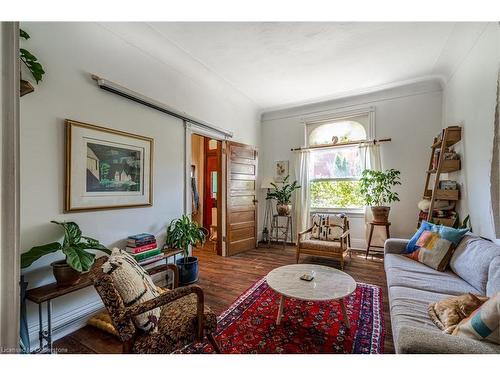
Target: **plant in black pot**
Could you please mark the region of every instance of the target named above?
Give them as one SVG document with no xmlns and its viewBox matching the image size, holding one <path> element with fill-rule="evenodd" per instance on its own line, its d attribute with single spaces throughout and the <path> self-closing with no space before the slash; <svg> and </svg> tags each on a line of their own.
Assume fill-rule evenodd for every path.
<svg viewBox="0 0 500 375">
<path fill-rule="evenodd" d="M 374 221 L 384 223 L 388 222 L 390 207 L 387 205 L 393 202 L 400 201 L 398 194 L 391 189 L 396 185 L 401 185 L 400 178 L 400 171 L 393 169 L 386 170 L 386 172 L 367 169 L 362 172 L 362 176 L 360 180 L 360 193 L 363 195 L 366 205 L 371 206 Z"/>
<path fill-rule="evenodd" d="M 56 242 L 34 247 L 27 252 L 21 255 L 21 268 L 27 268 L 34 262 L 45 255 L 59 251 L 63 252 L 65 259 L 51 263 L 56 281 L 59 286 L 68 286 L 76 284 L 79 280 L 83 272 L 89 271 L 95 260 L 95 254 L 86 250 L 99 250 L 107 254 L 111 254 L 110 250 L 94 239 L 89 237 L 83 236 L 79 226 L 73 222 L 64 222 L 50 221 L 60 226 L 64 229 L 64 238 L 62 243 Z"/>
<path fill-rule="evenodd" d="M 190 246 L 195 246 L 204 243 L 205 239 L 208 234 L 207 230 L 205 228 L 201 227 L 188 216 L 184 214 L 181 218 L 173 220 L 167 228 L 166 237 L 166 246 L 173 249 L 183 249 L 184 258 L 176 260 L 176 264 L 179 269 L 179 278 L 180 284 L 186 285 L 198 281 L 198 260 L 195 256 L 190 256 L 189 251 Z"/>
<path fill-rule="evenodd" d="M 292 209 L 291 200 L 292 192 L 300 188 L 297 181 L 290 183 L 288 182 L 289 176 L 288 174 L 283 180 L 280 187 L 275 183 L 271 182 L 271 184 L 274 188 L 274 190 L 267 193 L 266 200 L 271 199 L 275 199 L 277 202 L 276 208 L 279 216 L 286 216 L 290 215 Z"/>
</svg>

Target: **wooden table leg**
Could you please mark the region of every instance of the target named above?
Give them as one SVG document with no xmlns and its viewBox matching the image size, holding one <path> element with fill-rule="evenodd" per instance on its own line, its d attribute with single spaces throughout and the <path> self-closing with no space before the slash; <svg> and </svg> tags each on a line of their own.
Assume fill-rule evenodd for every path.
<svg viewBox="0 0 500 375">
<path fill-rule="evenodd" d="M 281 295 L 279 305 L 278 312 L 276 320 L 276 325 L 280 325 L 282 316 L 283 315 L 283 311 L 285 302 L 285 296 Z"/>
<path fill-rule="evenodd" d="M 370 224 L 370 230 L 368 242 L 365 257 L 365 259 L 367 259 L 369 252 L 370 247 L 373 233 L 374 229 L 374 225 L 372 224 Z"/>
<path fill-rule="evenodd" d="M 340 299 L 339 301 L 341 308 L 343 316 L 344 322 L 347 328 L 350 329 L 350 324 L 348 318 L 348 317 L 345 306 L 343 299 Z"/>
</svg>

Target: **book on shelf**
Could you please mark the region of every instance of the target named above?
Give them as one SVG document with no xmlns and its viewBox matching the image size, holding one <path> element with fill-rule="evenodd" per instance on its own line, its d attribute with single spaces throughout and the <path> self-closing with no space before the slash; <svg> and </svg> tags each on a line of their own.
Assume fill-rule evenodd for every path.
<svg viewBox="0 0 500 375">
<path fill-rule="evenodd" d="M 143 233 L 134 235 L 128 237 L 128 239 L 136 241 L 144 240 L 150 238 L 154 238 L 154 235 L 147 233 Z"/>
<path fill-rule="evenodd" d="M 161 255 L 161 250 L 159 250 L 160 252 L 160 254 L 152 256 L 146 259 L 139 261 L 139 265 L 143 266 L 143 267 L 159 261 L 164 261 L 164 257 L 162 253 Z M 148 268 L 150 268 L 149 266 Z"/>
<path fill-rule="evenodd" d="M 138 241 L 132 240 L 127 240 L 127 245 L 130 247 L 138 247 L 154 243 L 156 243 L 156 239 L 154 238 L 152 238 L 150 239 Z"/>
<path fill-rule="evenodd" d="M 157 244 L 156 241 L 153 243 L 141 246 L 135 247 L 126 246 L 126 251 L 131 254 L 137 254 L 142 253 L 149 250 L 155 249 L 157 248 Z"/>
<path fill-rule="evenodd" d="M 146 260 L 154 256 L 160 255 L 161 254 L 163 256 L 160 249 L 155 248 L 155 249 L 150 250 L 136 254 L 133 254 L 134 259 L 138 262 L 140 262 L 144 260 Z"/>
</svg>

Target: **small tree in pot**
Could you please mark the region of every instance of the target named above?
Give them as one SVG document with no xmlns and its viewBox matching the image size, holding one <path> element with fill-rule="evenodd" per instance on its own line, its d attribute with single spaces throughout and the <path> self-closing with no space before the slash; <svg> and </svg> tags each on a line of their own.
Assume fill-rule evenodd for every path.
<svg viewBox="0 0 500 375">
<path fill-rule="evenodd" d="M 184 285 L 198 281 L 198 260 L 196 257 L 190 256 L 189 251 L 190 246 L 194 246 L 198 244 L 203 244 L 208 233 L 206 229 L 201 227 L 188 216 L 184 214 L 181 218 L 173 220 L 167 228 L 166 235 L 166 246 L 170 248 L 183 250 L 184 257 L 176 261 L 176 264 L 179 268 L 179 273 L 180 283 Z"/>
<path fill-rule="evenodd" d="M 366 169 L 362 173 L 362 177 L 360 180 L 360 192 L 364 197 L 366 205 L 371 206 L 374 221 L 387 223 L 390 209 L 387 205 L 393 202 L 400 200 L 398 194 L 391 189 L 396 185 L 401 185 L 400 178 L 400 172 L 394 169 L 390 169 L 384 172 Z"/>
<path fill-rule="evenodd" d="M 107 255 L 111 254 L 110 250 L 94 239 L 89 237 L 83 236 L 79 226 L 73 222 L 64 222 L 50 221 L 61 226 L 64 230 L 64 236 L 63 243 L 55 242 L 31 248 L 29 251 L 21 255 L 21 268 L 28 268 L 33 262 L 46 255 L 61 250 L 67 258 L 63 260 L 51 263 L 56 281 L 59 286 L 67 286 L 75 284 L 79 281 L 82 272 L 89 271 L 95 260 L 95 254 L 85 251 L 90 249 L 104 251 Z"/>
<path fill-rule="evenodd" d="M 274 188 L 274 190 L 267 193 L 266 199 L 277 199 L 277 209 L 278 215 L 283 216 L 289 216 L 292 208 L 291 201 L 291 196 L 293 192 L 301 187 L 297 185 L 299 183 L 295 180 L 292 184 L 288 183 L 289 175 L 284 178 L 282 183 L 280 187 L 274 183 L 270 183 Z"/>
</svg>

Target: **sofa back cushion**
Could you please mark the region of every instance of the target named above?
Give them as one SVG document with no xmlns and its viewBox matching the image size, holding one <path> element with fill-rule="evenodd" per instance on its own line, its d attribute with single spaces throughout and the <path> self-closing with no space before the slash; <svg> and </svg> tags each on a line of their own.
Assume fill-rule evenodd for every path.
<svg viewBox="0 0 500 375">
<path fill-rule="evenodd" d="M 484 295 L 487 295 L 487 287 L 490 265 L 494 258 L 500 256 L 500 246 L 474 235 L 466 235 L 462 240 L 456 249 L 450 261 L 450 267 L 453 272 L 470 284 Z M 493 294 L 488 294 L 490 296 Z"/>
<path fill-rule="evenodd" d="M 491 262 L 489 268 L 488 276 L 488 280 L 486 286 L 486 294 L 489 298 L 500 292 L 500 256 L 496 256 Z"/>
</svg>

